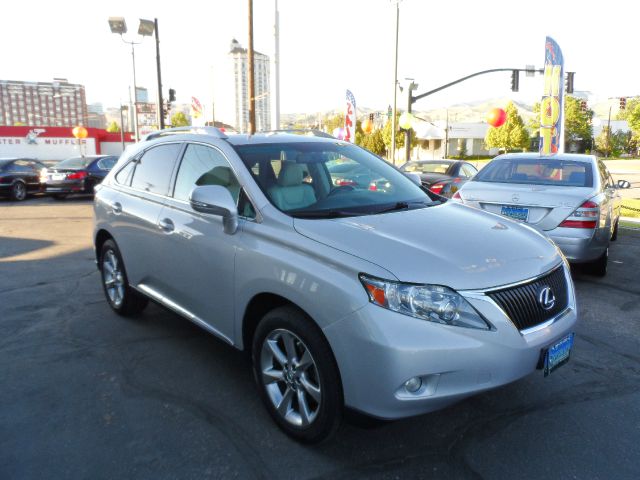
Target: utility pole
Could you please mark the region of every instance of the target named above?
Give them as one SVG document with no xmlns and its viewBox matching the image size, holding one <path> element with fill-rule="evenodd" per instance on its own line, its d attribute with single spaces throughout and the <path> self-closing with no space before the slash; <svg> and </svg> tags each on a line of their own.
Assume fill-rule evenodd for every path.
<svg viewBox="0 0 640 480">
<path fill-rule="evenodd" d="M 407 106 L 406 115 L 410 118 L 412 110 L 412 105 L 415 101 L 412 93 L 417 87 L 413 80 L 410 80 L 407 86 Z M 405 130 L 405 160 L 406 162 L 410 161 L 411 145 L 411 126 Z"/>
<path fill-rule="evenodd" d="M 156 49 L 157 78 L 158 97 L 157 114 L 159 129 L 161 130 L 165 128 L 163 106 L 162 82 L 161 77 L 161 64 L 160 59 L 159 38 L 158 19 L 154 17 L 154 26 Z"/>
<path fill-rule="evenodd" d="M 275 124 L 274 129 L 279 131 L 280 127 L 280 66 L 279 43 L 279 19 L 278 0 L 275 0 L 275 23 L 274 27 L 275 47 L 274 61 L 275 73 Z"/>
<path fill-rule="evenodd" d="M 248 24 L 249 22 L 248 48 L 247 52 L 248 58 L 248 88 L 249 110 L 249 134 L 251 135 L 255 134 L 256 129 L 255 116 L 255 104 L 254 69 L 254 60 L 253 37 L 253 0 L 248 0 Z"/>
<path fill-rule="evenodd" d="M 610 124 L 611 122 L 611 114 L 612 106 L 610 106 L 609 111 L 608 117 L 607 136 L 607 147 L 606 156 L 608 159 L 609 155 L 610 148 L 611 128 Z"/>
<path fill-rule="evenodd" d="M 392 164 L 396 164 L 395 158 L 396 140 L 397 120 L 396 122 L 397 112 L 397 91 L 398 83 L 397 79 L 398 59 L 398 44 L 399 22 L 399 0 L 396 0 L 396 13 L 395 36 L 395 45 L 394 68 L 394 88 L 393 99 L 392 124 L 391 151 L 391 158 Z"/>
</svg>

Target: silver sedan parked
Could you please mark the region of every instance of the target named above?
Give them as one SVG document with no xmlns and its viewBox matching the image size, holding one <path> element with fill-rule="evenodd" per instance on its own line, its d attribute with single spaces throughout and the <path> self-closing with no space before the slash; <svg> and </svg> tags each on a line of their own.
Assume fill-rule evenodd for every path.
<svg viewBox="0 0 640 480">
<path fill-rule="evenodd" d="M 617 239 L 621 202 L 618 188 L 629 184 L 623 180 L 616 184 L 602 161 L 593 155 L 561 154 L 550 157 L 542 157 L 535 153 L 501 155 L 495 158 L 456 194 L 454 198 L 468 205 L 527 224 L 548 236 L 559 246 L 569 261 L 576 263 L 587 263 L 595 275 L 605 276 L 607 267 L 609 242 Z"/>
</svg>

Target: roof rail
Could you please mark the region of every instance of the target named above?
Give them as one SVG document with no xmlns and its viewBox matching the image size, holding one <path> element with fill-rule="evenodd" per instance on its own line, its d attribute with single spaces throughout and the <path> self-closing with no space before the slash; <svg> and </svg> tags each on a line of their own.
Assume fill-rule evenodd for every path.
<svg viewBox="0 0 640 480">
<path fill-rule="evenodd" d="M 279 129 L 275 130 L 260 132 L 258 133 L 266 133 L 264 134 L 273 133 L 287 133 L 304 135 L 304 134 L 312 136 L 327 138 L 336 138 L 330 134 L 317 129 Z"/>
<path fill-rule="evenodd" d="M 201 127 L 187 126 L 185 127 L 178 127 L 165 129 L 150 133 L 144 139 L 144 141 L 148 141 L 166 136 L 181 134 L 191 134 L 208 135 L 222 139 L 228 139 L 227 135 L 217 128 L 213 127 Z"/>
</svg>

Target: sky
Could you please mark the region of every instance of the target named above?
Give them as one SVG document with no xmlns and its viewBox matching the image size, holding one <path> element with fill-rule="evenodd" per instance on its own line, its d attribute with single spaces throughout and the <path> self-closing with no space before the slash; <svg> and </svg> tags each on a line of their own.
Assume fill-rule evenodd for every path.
<svg viewBox="0 0 640 480">
<path fill-rule="evenodd" d="M 0 21 L 0 35 L 3 47 L 0 56 L 0 80 L 50 81 L 57 76 L 85 85 L 88 103 L 101 102 L 107 107 L 127 102 L 132 73 L 130 46 L 109 31 L 108 16 L 125 16 L 129 29 L 126 39 L 139 41 L 137 34 L 138 18 L 159 19 L 163 87 L 176 89 L 178 102 L 188 103 L 193 95 L 222 113 L 233 94 L 225 85 L 231 74 L 228 52 L 233 37 L 246 47 L 248 36 L 248 0 L 191 0 L 183 2 L 160 0 L 110 0 L 106 2 L 50 1 L 6 2 Z M 575 91 L 589 91 L 594 102 L 613 97 L 640 95 L 640 63 L 634 55 L 638 40 L 627 19 L 640 9 L 627 0 L 537 2 L 454 0 L 439 2 L 421 0 L 400 0 L 398 79 L 413 78 L 418 85 L 418 94 L 474 72 L 491 68 L 523 68 L 527 65 L 543 66 L 545 37 L 549 35 L 559 43 L 565 58 L 565 71 L 575 71 Z M 311 113 L 344 108 L 346 88 L 352 91 L 359 106 L 383 110 L 394 100 L 395 0 L 279 0 L 280 26 L 281 104 L 282 113 Z M 519 94 L 510 92 L 510 72 L 487 74 L 416 102 L 413 109 L 424 110 L 492 98 L 508 98 L 530 104 L 542 95 L 541 77 L 528 78 L 521 74 Z M 254 0 L 254 49 L 274 57 L 274 0 Z M 136 49 L 137 85 L 149 88 L 150 99 L 155 99 L 156 73 L 154 40 L 147 37 Z"/>
</svg>

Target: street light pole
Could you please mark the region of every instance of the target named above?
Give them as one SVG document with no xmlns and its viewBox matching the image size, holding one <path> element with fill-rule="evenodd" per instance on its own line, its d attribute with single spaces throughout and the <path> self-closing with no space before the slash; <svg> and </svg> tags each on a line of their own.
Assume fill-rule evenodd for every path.
<svg viewBox="0 0 640 480">
<path fill-rule="evenodd" d="M 396 8 L 395 40 L 394 72 L 394 87 L 393 100 L 392 123 L 391 152 L 391 162 L 395 165 L 396 134 L 397 127 L 397 123 L 396 119 L 397 115 L 397 93 L 398 83 L 397 79 L 398 57 L 398 45 L 399 23 L 399 4 L 400 0 L 395 0 Z"/>
<path fill-rule="evenodd" d="M 158 98 L 157 113 L 159 129 L 161 130 L 165 128 L 163 106 L 162 80 L 161 79 L 161 68 L 160 55 L 159 38 L 158 19 L 154 17 L 154 29 L 156 48 L 157 79 Z"/>
<path fill-rule="evenodd" d="M 132 59 L 133 67 L 133 81 L 134 99 L 133 97 L 134 103 L 134 130 L 135 142 L 139 141 L 139 136 L 138 113 L 138 108 L 137 87 L 136 78 L 135 55 L 134 42 L 126 42 L 131 44 Z"/>
</svg>

